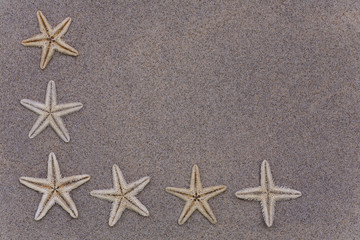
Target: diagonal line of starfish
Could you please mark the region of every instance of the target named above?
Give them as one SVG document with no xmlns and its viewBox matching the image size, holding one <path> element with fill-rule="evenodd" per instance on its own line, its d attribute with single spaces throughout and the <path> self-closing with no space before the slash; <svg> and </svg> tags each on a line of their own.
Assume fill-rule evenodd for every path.
<svg viewBox="0 0 360 240">
<path fill-rule="evenodd" d="M 78 54 L 77 50 L 72 47 L 63 41 L 61 38 L 67 31 L 71 23 L 71 18 L 68 17 L 59 24 L 53 29 L 41 11 L 37 11 L 37 16 L 41 33 L 21 42 L 25 46 L 33 46 L 42 48 L 42 52 L 40 64 L 40 68 L 43 69 L 45 68 L 51 59 L 55 51 L 58 51 L 65 54 L 73 56 L 77 56 Z"/>
<path fill-rule="evenodd" d="M 263 215 L 265 223 L 269 228 L 273 223 L 275 211 L 275 202 L 277 201 L 294 199 L 301 196 L 301 192 L 288 188 L 275 186 L 271 172 L 269 164 L 265 159 L 261 166 L 261 186 L 252 188 L 247 188 L 236 192 L 236 196 L 241 199 L 249 200 L 253 200 L 260 201 L 262 208 Z"/>
<path fill-rule="evenodd" d="M 195 210 L 197 210 L 208 219 L 211 223 L 215 224 L 216 220 L 215 216 L 210 207 L 208 200 L 225 191 L 227 187 L 222 185 L 203 188 L 200 177 L 199 169 L 197 165 L 193 165 L 190 185 L 189 189 L 169 187 L 166 188 L 166 191 L 180 198 L 186 202 L 182 212 L 178 220 L 178 224 L 181 225 L 185 223 Z"/>
<path fill-rule="evenodd" d="M 36 113 L 40 115 L 39 116 L 29 133 L 29 137 L 33 138 L 43 131 L 46 127 L 50 125 L 62 140 L 66 142 L 70 142 L 70 137 L 68 132 L 63 122 L 61 117 L 66 115 L 80 110 L 84 106 L 78 102 L 63 104 L 57 104 L 56 97 L 56 90 L 54 81 L 49 81 L 47 88 L 45 100 L 45 104 L 35 101 L 27 99 L 22 99 L 21 103 L 23 106 Z"/>
</svg>

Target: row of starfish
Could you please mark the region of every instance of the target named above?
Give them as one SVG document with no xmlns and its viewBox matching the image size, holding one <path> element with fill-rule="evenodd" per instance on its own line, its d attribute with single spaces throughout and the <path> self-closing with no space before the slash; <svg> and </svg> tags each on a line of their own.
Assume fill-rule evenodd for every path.
<svg viewBox="0 0 360 240">
<path fill-rule="evenodd" d="M 26 177 L 21 177 L 20 182 L 30 188 L 42 193 L 44 193 L 35 216 L 35 220 L 41 220 L 56 202 L 74 218 L 79 215 L 75 205 L 70 196 L 70 191 L 90 180 L 90 175 L 79 175 L 63 178 L 60 173 L 60 169 L 54 153 L 50 153 L 48 163 L 48 175 L 46 179 Z M 70 142 L 70 137 L 61 117 L 80 110 L 84 105 L 78 102 L 63 104 L 57 104 L 55 82 L 49 80 L 44 103 L 26 99 L 21 100 L 21 104 L 35 113 L 40 114 L 29 133 L 29 137 L 33 138 L 43 131 L 49 124 L 64 142 Z M 145 177 L 127 185 L 119 166 L 114 165 L 112 170 L 113 176 L 113 188 L 105 190 L 93 190 L 90 195 L 113 202 L 109 222 L 109 226 L 114 226 L 126 208 L 133 210 L 143 216 L 149 216 L 149 212 L 143 204 L 135 197 L 150 181 L 150 177 Z M 180 225 L 184 224 L 196 209 L 212 223 L 216 223 L 216 218 L 210 207 L 208 200 L 225 191 L 227 187 L 222 185 L 202 188 L 198 166 L 194 164 L 189 189 L 168 187 L 166 191 L 182 199 L 186 202 L 178 221 Z M 275 186 L 272 177 L 268 161 L 263 161 L 261 168 L 261 187 L 249 188 L 236 192 L 236 196 L 241 199 L 260 201 L 262 207 L 264 219 L 267 226 L 271 226 L 273 222 L 275 201 L 293 199 L 301 196 L 301 192 L 287 188 Z M 56 51 L 73 56 L 77 56 L 78 52 L 61 38 L 67 31 L 72 20 L 68 17 L 53 29 L 41 11 L 37 11 L 37 16 L 41 33 L 23 41 L 23 46 L 34 46 L 42 48 L 40 68 L 44 69 L 47 65 Z"/>
<path fill-rule="evenodd" d="M 60 173 L 60 168 L 54 153 L 50 153 L 48 161 L 48 172 L 47 179 L 27 177 L 21 177 L 20 182 L 26 186 L 43 194 L 35 216 L 35 220 L 39 220 L 43 218 L 53 205 L 57 203 L 74 218 L 78 218 L 78 211 L 70 195 L 70 191 L 78 187 L 86 182 L 90 179 L 90 175 L 77 175 L 69 177 L 62 177 Z M 149 216 L 149 212 L 145 206 L 135 197 L 150 182 L 150 177 L 144 177 L 134 182 L 128 184 L 125 179 L 119 167 L 115 164 L 112 169 L 113 181 L 113 188 L 102 190 L 96 190 L 89 192 L 92 196 L 112 202 L 112 208 L 109 220 L 109 225 L 114 226 L 120 218 L 125 209 L 129 209 L 134 211 L 143 216 Z M 178 220 L 178 224 L 181 225 L 187 221 L 194 211 L 198 210 L 203 215 L 212 223 L 216 224 L 216 218 L 208 202 L 208 200 L 225 191 L 227 186 L 222 185 L 203 188 L 202 185 L 198 165 L 193 165 L 189 189 L 183 188 L 167 187 L 166 191 L 180 198 L 185 201 L 185 205 Z M 275 186 L 268 162 L 264 160 L 261 166 L 261 186 L 252 188 L 246 188 L 235 193 L 236 196 L 241 199 L 260 201 L 262 207 L 263 215 L 266 224 L 269 228 L 273 223 L 276 201 L 293 199 L 301 196 L 300 192 L 292 189 Z"/>
</svg>

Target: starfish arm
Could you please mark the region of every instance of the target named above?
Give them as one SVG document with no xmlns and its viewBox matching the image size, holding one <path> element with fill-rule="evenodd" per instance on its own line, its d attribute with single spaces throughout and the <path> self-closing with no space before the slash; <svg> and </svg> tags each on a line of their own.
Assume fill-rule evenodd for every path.
<svg viewBox="0 0 360 240">
<path fill-rule="evenodd" d="M 60 117 L 55 116 L 57 115 L 52 115 L 52 117 L 49 117 L 49 123 L 50 125 L 61 139 L 65 142 L 69 142 L 70 141 L 70 137 L 68 131 L 65 126 L 65 125 Z"/>
<path fill-rule="evenodd" d="M 98 198 L 101 199 L 113 202 L 120 198 L 117 196 L 116 195 L 120 193 L 118 192 L 113 189 L 106 189 L 104 190 L 94 190 L 90 192 L 90 195 Z"/>
<path fill-rule="evenodd" d="M 270 227 L 273 223 L 274 216 L 275 210 L 275 199 L 270 197 L 269 199 L 265 198 L 260 202 L 261 204 L 264 220 L 267 226 Z"/>
<path fill-rule="evenodd" d="M 52 192 L 50 193 L 43 194 L 42 198 L 39 204 L 37 211 L 35 215 L 35 220 L 37 221 L 43 218 L 49 210 L 55 203 L 55 201 L 53 193 Z"/>
<path fill-rule="evenodd" d="M 35 101 L 27 99 L 22 99 L 20 102 L 23 106 L 32 111 L 38 114 L 46 114 L 46 106 L 42 103 Z"/>
<path fill-rule="evenodd" d="M 123 175 L 118 165 L 114 164 L 112 169 L 113 177 L 113 185 L 114 189 L 119 190 L 121 194 L 124 194 L 125 189 L 123 188 L 128 185 L 127 184 Z"/>
<path fill-rule="evenodd" d="M 67 192 L 61 192 L 56 196 L 55 200 L 61 207 L 71 215 L 71 217 L 76 218 L 78 217 L 78 212 L 76 207 L 75 204 L 71 198 L 69 193 Z"/>
<path fill-rule="evenodd" d="M 43 46 L 45 42 L 48 42 L 47 38 L 48 38 L 46 34 L 42 33 L 40 34 L 38 34 L 32 37 L 22 41 L 22 45 L 24 46 L 28 46 L 41 47 Z"/>
<path fill-rule="evenodd" d="M 50 30 L 52 29 L 51 25 L 50 25 L 45 17 L 41 11 L 39 11 L 37 12 L 37 16 L 39 23 L 40 31 L 48 36 L 50 36 Z"/>
<path fill-rule="evenodd" d="M 261 186 L 266 189 L 269 189 L 274 187 L 273 177 L 272 176 L 269 164 L 265 159 L 262 163 L 261 168 Z"/>
<path fill-rule="evenodd" d="M 40 64 L 40 68 L 43 69 L 45 68 L 51 59 L 54 54 L 55 50 L 55 49 L 52 43 L 48 42 L 45 42 L 42 48 L 42 51 Z"/>
<path fill-rule="evenodd" d="M 139 192 L 143 190 L 146 185 L 150 182 L 150 177 L 144 177 L 128 185 L 127 186 L 125 192 L 124 190 L 124 194 L 130 193 L 133 196 L 137 195 Z"/>
<path fill-rule="evenodd" d="M 188 189 L 178 188 L 171 187 L 167 187 L 166 190 L 169 193 L 184 200 L 185 201 L 189 200 L 189 198 L 193 195 L 192 191 Z"/>
<path fill-rule="evenodd" d="M 57 105 L 56 94 L 56 86 L 54 81 L 52 80 L 51 79 L 48 83 L 46 93 L 45 101 L 45 105 L 48 109 L 48 111 L 52 111 L 55 106 Z"/>
<path fill-rule="evenodd" d="M 40 115 L 34 124 L 29 133 L 29 138 L 33 138 L 43 131 L 49 124 L 48 115 L 42 114 L 44 115 Z"/>
<path fill-rule="evenodd" d="M 59 117 L 70 114 L 71 113 L 78 111 L 83 107 L 82 103 L 76 102 L 73 103 L 61 104 L 60 104 L 53 107 L 52 111 L 54 114 L 55 115 Z"/>
<path fill-rule="evenodd" d="M 74 175 L 76 176 L 67 177 L 60 179 L 59 184 L 62 190 L 68 192 L 80 186 L 90 180 L 90 176 L 88 175 Z"/>
<path fill-rule="evenodd" d="M 60 170 L 58 162 L 54 153 L 52 151 L 49 155 L 48 160 L 48 173 L 47 178 L 49 182 L 51 182 L 55 187 L 55 185 L 61 178 Z"/>
<path fill-rule="evenodd" d="M 185 223 L 192 214 L 197 208 L 195 201 L 191 200 L 187 200 L 185 205 L 178 220 L 178 224 L 181 225 Z"/>
<path fill-rule="evenodd" d="M 191 177 L 190 188 L 191 189 L 195 192 L 193 193 L 197 193 L 202 191 L 202 185 L 200 177 L 199 169 L 197 165 L 194 165 L 192 169 L 192 173 Z"/>
<path fill-rule="evenodd" d="M 112 205 L 112 209 L 110 213 L 109 224 L 110 226 L 114 226 L 120 218 L 122 214 L 126 207 L 126 204 L 124 200 L 115 200 Z"/>
<path fill-rule="evenodd" d="M 275 200 L 275 201 L 288 200 L 297 198 L 301 196 L 301 192 L 300 192 L 296 190 L 291 189 L 282 187 L 273 187 L 275 188 L 271 189 L 271 193 L 272 193 Z"/>
<path fill-rule="evenodd" d="M 253 200 L 260 201 L 263 199 L 264 189 L 261 187 L 256 187 L 254 188 L 246 188 L 236 192 L 235 194 L 238 198 L 248 200 Z"/>
<path fill-rule="evenodd" d="M 145 206 L 135 197 L 133 196 L 128 196 L 130 197 L 126 197 L 126 204 L 127 208 L 128 208 L 134 211 L 143 216 L 149 216 L 149 212 Z"/>
<path fill-rule="evenodd" d="M 213 224 L 215 224 L 217 221 L 214 214 L 211 209 L 210 206 L 207 201 L 199 201 L 199 205 L 198 209 L 201 213 L 204 216 Z"/>
<path fill-rule="evenodd" d="M 208 200 L 225 191 L 227 187 L 223 185 L 219 185 L 221 186 L 215 186 L 204 188 L 200 195 L 202 196 L 202 199 L 207 200 Z"/>
<path fill-rule="evenodd" d="M 61 38 L 67 31 L 71 23 L 71 19 L 72 18 L 68 17 L 65 19 L 54 28 L 50 33 L 50 34 L 54 39 L 59 38 Z"/>
<path fill-rule="evenodd" d="M 46 193 L 49 191 L 51 187 L 48 180 L 46 179 L 37 178 L 27 177 L 21 177 L 19 180 L 22 184 L 34 190 L 42 193 Z"/>
<path fill-rule="evenodd" d="M 78 56 L 78 51 L 74 48 L 69 45 L 64 41 L 61 39 L 56 39 L 58 40 L 54 41 L 54 48 L 58 51 L 65 54 L 72 56 Z"/>
</svg>

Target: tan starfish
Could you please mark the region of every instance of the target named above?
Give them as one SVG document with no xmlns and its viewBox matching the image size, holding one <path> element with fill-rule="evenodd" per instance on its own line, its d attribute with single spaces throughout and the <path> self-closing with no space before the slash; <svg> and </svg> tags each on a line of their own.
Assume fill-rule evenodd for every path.
<svg viewBox="0 0 360 240">
<path fill-rule="evenodd" d="M 61 118 L 63 116 L 80 110 L 84 106 L 78 102 L 63 104 L 57 104 L 56 97 L 56 90 L 54 81 L 49 81 L 47 88 L 45 100 L 45 104 L 36 101 L 25 99 L 21 100 L 21 104 L 32 111 L 40 115 L 35 123 L 29 133 L 29 137 L 33 138 L 43 131 L 49 124 L 63 141 L 70 142 L 70 137 L 68 132 Z"/>
<path fill-rule="evenodd" d="M 41 57 L 40 68 L 43 69 L 47 66 L 48 63 L 51 59 L 55 51 L 56 50 L 62 53 L 73 56 L 77 56 L 79 52 L 72 47 L 64 42 L 61 38 L 67 31 L 69 27 L 72 19 L 68 17 L 54 28 L 53 29 L 41 11 L 37 11 L 37 16 L 39 23 L 40 31 L 41 33 L 21 42 L 25 46 L 29 46 L 42 47 L 42 53 Z"/>
<path fill-rule="evenodd" d="M 211 209 L 209 203 L 208 205 L 208 200 L 225 191 L 227 187 L 222 185 L 203 188 L 201 183 L 199 169 L 197 165 L 193 165 L 192 172 L 190 184 L 190 189 L 167 187 L 166 191 L 186 201 L 185 205 L 181 214 L 178 220 L 178 224 L 181 225 L 185 223 L 195 210 L 199 210 L 199 212 L 205 216 L 211 223 L 215 224 L 216 220 L 215 216 Z"/>
<path fill-rule="evenodd" d="M 134 211 L 143 216 L 149 216 L 149 213 L 146 207 L 135 197 L 150 181 L 150 177 L 144 177 L 132 183 L 127 184 L 121 171 L 119 167 L 115 164 L 112 169 L 113 179 L 113 188 L 104 190 L 94 190 L 89 193 L 95 197 L 113 202 L 109 220 L 109 225 L 114 226 L 120 218 L 124 210 L 127 208 Z"/>
<path fill-rule="evenodd" d="M 275 202 L 277 201 L 294 199 L 301 196 L 301 192 L 292 189 L 281 187 L 275 186 L 272 176 L 269 164 L 266 160 L 264 160 L 261 167 L 261 186 L 252 188 L 247 188 L 239 191 L 235 194 L 238 198 L 248 200 L 253 200 L 260 201 L 262 208 L 263 216 L 266 224 L 269 228 L 273 223 L 275 208 Z"/>
<path fill-rule="evenodd" d="M 39 178 L 25 177 L 21 177 L 20 180 L 21 183 L 30 188 L 39 192 L 43 193 L 43 196 L 38 207 L 37 211 L 35 215 L 35 220 L 39 220 L 43 218 L 52 206 L 57 203 L 74 218 L 78 218 L 78 212 L 76 208 L 75 204 L 71 198 L 69 192 L 74 189 L 78 187 L 86 182 L 90 179 L 90 175 L 77 175 L 69 177 L 62 178 L 60 172 L 59 166 L 54 153 L 50 153 L 48 161 L 48 174 L 46 179 Z"/>
</svg>

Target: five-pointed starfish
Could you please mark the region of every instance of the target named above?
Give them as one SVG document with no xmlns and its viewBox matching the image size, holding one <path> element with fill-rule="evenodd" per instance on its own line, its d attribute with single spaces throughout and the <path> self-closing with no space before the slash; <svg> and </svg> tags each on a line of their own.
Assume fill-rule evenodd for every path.
<svg viewBox="0 0 360 240">
<path fill-rule="evenodd" d="M 112 169 L 113 179 L 113 188 L 104 190 L 94 190 L 89 193 L 95 197 L 113 202 L 109 220 L 109 225 L 114 226 L 120 218 L 124 210 L 127 208 L 134 211 L 143 216 L 149 216 L 149 213 L 146 207 L 135 197 L 150 181 L 150 177 L 144 177 L 132 183 L 127 184 L 121 171 L 119 167 L 115 164 Z"/>
<path fill-rule="evenodd" d="M 35 220 L 39 220 L 43 218 L 52 206 L 57 203 L 74 218 L 78 218 L 78 212 L 76 208 L 75 204 L 71 198 L 69 192 L 74 189 L 78 187 L 86 182 L 90 179 L 90 175 L 77 175 L 69 177 L 62 178 L 60 172 L 59 166 L 54 153 L 50 153 L 48 161 L 48 174 L 46 179 L 39 178 L 25 177 L 20 177 L 20 182 L 26 186 L 43 194 L 40 204 L 35 215 Z"/>
<path fill-rule="evenodd" d="M 247 188 L 236 192 L 236 196 L 241 199 L 252 200 L 260 201 L 262 208 L 263 216 L 266 224 L 269 228 L 273 223 L 275 208 L 275 202 L 277 201 L 293 199 L 297 198 L 301 196 L 301 192 L 292 189 L 281 187 L 275 186 L 272 176 L 269 164 L 265 159 L 261 166 L 261 186 L 253 188 Z"/>
<path fill-rule="evenodd" d="M 49 81 L 46 94 L 45 100 L 45 104 L 36 101 L 25 99 L 21 100 L 21 104 L 32 111 L 40 115 L 35 123 L 29 133 L 29 137 L 33 138 L 43 131 L 49 124 L 63 141 L 69 142 L 70 138 L 69 134 L 61 118 L 63 116 L 80 110 L 84 106 L 78 102 L 73 103 L 61 104 L 57 104 L 56 97 L 56 90 L 54 81 Z"/>
<path fill-rule="evenodd" d="M 197 165 L 193 165 L 190 185 L 190 189 L 167 187 L 166 191 L 186 201 L 185 205 L 181 214 L 178 220 L 178 224 L 181 225 L 185 223 L 195 210 L 199 210 L 199 212 L 203 214 L 210 222 L 214 224 L 216 223 L 216 219 L 208 203 L 209 199 L 225 191 L 227 187 L 222 185 L 203 188 L 201 183 L 199 169 Z"/>
<path fill-rule="evenodd" d="M 78 54 L 77 50 L 65 43 L 61 38 L 67 31 L 69 27 L 72 19 L 68 17 L 54 28 L 52 28 L 41 11 L 38 11 L 37 14 L 41 34 L 36 35 L 21 42 L 25 46 L 29 46 L 42 47 L 42 53 L 41 57 L 40 68 L 43 69 L 47 66 L 48 63 L 51 59 L 55 51 L 56 50 L 62 53 L 73 56 L 77 56 Z"/>
</svg>

